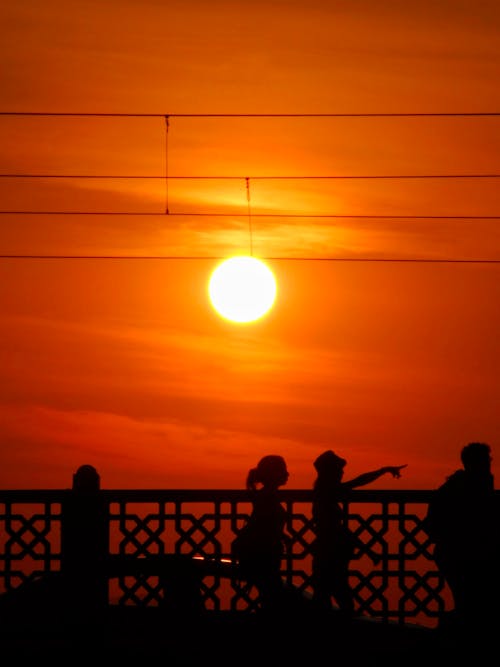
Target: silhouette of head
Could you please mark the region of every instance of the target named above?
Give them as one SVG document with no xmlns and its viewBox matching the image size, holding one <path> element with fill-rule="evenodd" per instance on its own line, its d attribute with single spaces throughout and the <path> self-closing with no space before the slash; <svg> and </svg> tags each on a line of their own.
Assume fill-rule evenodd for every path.
<svg viewBox="0 0 500 667">
<path fill-rule="evenodd" d="M 475 442 L 471 442 L 464 446 L 461 452 L 461 460 L 465 470 L 474 473 L 489 473 L 490 471 L 492 457 L 491 456 L 491 448 L 487 443 Z"/>
<path fill-rule="evenodd" d="M 256 484 L 261 484 L 265 487 L 279 487 L 287 482 L 289 475 L 285 460 L 282 456 L 276 455 L 265 455 L 259 462 L 256 467 L 250 470 L 247 479 L 247 488 L 252 489 L 256 488 Z"/>
<path fill-rule="evenodd" d="M 100 477 L 95 467 L 88 464 L 86 464 L 79 467 L 73 476 L 73 483 L 72 487 L 74 491 L 80 491 L 89 492 L 98 491 L 100 488 Z"/>
<path fill-rule="evenodd" d="M 333 452 L 333 450 L 327 450 L 317 457 L 313 464 L 316 470 L 320 474 L 337 474 L 342 473 L 347 461 L 340 457 Z"/>
</svg>

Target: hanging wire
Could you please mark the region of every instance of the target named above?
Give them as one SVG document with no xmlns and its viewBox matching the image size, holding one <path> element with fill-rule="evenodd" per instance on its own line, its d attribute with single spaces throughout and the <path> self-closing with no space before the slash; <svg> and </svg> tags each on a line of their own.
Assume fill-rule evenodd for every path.
<svg viewBox="0 0 500 667">
<path fill-rule="evenodd" d="M 107 117 L 155 117 L 164 118 L 165 126 L 165 172 L 163 176 L 118 175 L 32 174 L 0 174 L 1 178 L 163 178 L 165 185 L 165 204 L 163 213 L 131 211 L 30 211 L 24 210 L 0 211 L 0 216 L 7 215 L 133 215 L 169 215 L 169 178 L 188 179 L 216 179 L 243 178 L 239 176 L 169 176 L 169 125 L 170 117 L 201 118 L 221 117 L 276 118 L 295 117 L 299 118 L 372 117 L 464 117 L 486 116 L 499 117 L 500 112 L 404 113 L 345 113 L 303 114 L 142 114 L 39 112 L 0 112 L 0 116 L 84 116 Z M 500 174 L 424 174 L 338 175 L 266 176 L 251 176 L 256 179 L 427 179 L 445 179 L 500 178 Z M 453 215 L 393 215 L 373 214 L 369 215 L 297 214 L 256 214 L 255 216 L 284 217 L 394 219 L 460 219 L 477 220 L 484 219 L 499 220 L 499 215 Z M 335 261 L 378 261 L 399 262 L 403 261 L 465 263 L 486 263 L 499 264 L 500 260 L 476 259 L 466 260 L 413 258 L 404 260 L 396 258 L 365 258 L 331 257 L 318 258 L 306 257 L 287 258 L 289 259 Z M 128 257 L 124 255 L 120 256 L 24 255 L 0 255 L 0 259 L 178 259 L 195 259 L 195 257 L 141 256 Z M 250 187 L 250 176 L 245 177 L 247 199 L 250 254 L 253 255 L 253 238 Z M 234 215 L 223 213 L 192 213 L 178 212 L 171 215 L 216 216 Z M 288 259 L 278 257 L 274 259 Z"/>
<path fill-rule="evenodd" d="M 251 208 L 250 185 L 250 177 L 245 177 L 246 187 L 247 204 L 248 214 L 249 238 L 250 252 L 250 256 L 253 256 L 253 240 L 252 219 Z"/>
<path fill-rule="evenodd" d="M 168 215 L 169 213 L 169 152 L 168 148 L 169 128 L 169 116 L 165 114 L 165 214 Z"/>
</svg>

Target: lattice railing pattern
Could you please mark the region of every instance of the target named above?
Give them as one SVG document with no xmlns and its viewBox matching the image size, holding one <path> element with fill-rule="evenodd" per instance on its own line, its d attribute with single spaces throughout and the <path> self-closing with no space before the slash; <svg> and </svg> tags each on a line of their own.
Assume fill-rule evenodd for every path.
<svg viewBox="0 0 500 667">
<path fill-rule="evenodd" d="M 345 503 L 351 527 L 363 544 L 362 550 L 352 562 L 351 579 L 358 608 L 362 613 L 383 619 L 404 622 L 413 621 L 433 626 L 441 612 L 450 606 L 449 593 L 433 562 L 432 547 L 421 524 L 432 491 L 398 490 L 355 490 Z M 246 491 L 222 490 L 102 490 L 101 494 L 109 506 L 110 552 L 118 559 L 124 556 L 151 559 L 168 554 L 183 554 L 217 564 L 230 556 L 230 542 L 251 511 L 250 496 Z M 70 491 L 0 491 L 0 591 L 8 591 L 41 575 L 59 570 L 61 558 L 60 540 L 61 506 Z M 292 539 L 282 569 L 285 580 L 307 594 L 311 591 L 311 543 L 314 537 L 311 522 L 311 490 L 282 490 L 281 496 L 288 513 L 287 529 Z M 253 610 L 257 604 L 256 593 L 245 584 L 222 575 L 216 569 L 202 579 L 205 608 L 212 610 Z M 160 605 L 164 591 L 160 572 L 118 576 L 110 581 L 110 602 L 125 605 Z"/>
</svg>

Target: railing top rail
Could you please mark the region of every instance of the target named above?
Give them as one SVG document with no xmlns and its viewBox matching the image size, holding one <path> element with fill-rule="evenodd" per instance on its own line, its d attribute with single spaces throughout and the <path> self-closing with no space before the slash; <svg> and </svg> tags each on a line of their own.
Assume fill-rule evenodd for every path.
<svg viewBox="0 0 500 667">
<path fill-rule="evenodd" d="M 224 489 L 105 489 L 100 491 L 102 497 L 111 502 L 208 502 L 216 500 L 222 502 L 243 502 L 250 501 L 252 497 L 252 492 L 246 490 Z M 434 490 L 406 489 L 383 489 L 369 490 L 357 489 L 350 492 L 347 497 L 350 502 L 411 502 L 422 503 L 429 502 Z M 69 489 L 8 489 L 0 491 L 0 502 L 30 502 L 34 503 L 43 502 L 60 502 L 72 491 Z M 311 489 L 286 489 L 278 492 L 284 502 L 311 502 L 313 493 Z M 496 490 L 495 494 L 500 498 L 500 490 Z"/>
</svg>

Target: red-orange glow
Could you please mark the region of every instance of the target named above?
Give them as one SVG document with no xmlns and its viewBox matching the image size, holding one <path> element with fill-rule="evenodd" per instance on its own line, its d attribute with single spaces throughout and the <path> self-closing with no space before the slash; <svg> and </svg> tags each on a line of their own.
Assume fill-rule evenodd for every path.
<svg viewBox="0 0 500 667">
<path fill-rule="evenodd" d="M 400 481 L 383 478 L 377 487 L 431 488 L 459 465 L 459 450 L 469 440 L 489 441 L 494 452 L 493 470 L 500 479 L 499 377 L 500 265 L 346 261 L 373 259 L 500 259 L 499 220 L 464 216 L 498 216 L 498 178 L 370 179 L 366 175 L 499 174 L 499 117 L 187 118 L 178 114 L 456 112 L 500 109 L 498 25 L 500 9 L 484 3 L 458 9 L 453 1 L 381 8 L 372 3 L 286 3 L 253 3 L 251 8 L 232 2 L 94 3 L 29 1 L 2 6 L 0 49 L 5 72 L 0 110 L 170 114 L 168 136 L 164 117 L 0 117 L 1 174 L 90 175 L 96 178 L 0 179 L 0 210 L 71 212 L 75 215 L 0 215 L 0 254 L 170 256 L 171 260 L 0 260 L 0 487 L 67 487 L 77 466 L 90 462 L 100 471 L 103 487 L 243 488 L 247 471 L 266 453 L 283 454 L 290 470 L 289 488 L 310 488 L 314 477 L 313 461 L 322 450 L 332 447 L 348 460 L 348 476 L 382 465 L 409 463 Z M 208 280 L 219 258 L 249 253 L 251 242 L 255 256 L 266 258 L 277 279 L 279 295 L 271 311 L 249 327 L 238 327 L 215 314 L 207 295 Z M 357 178 L 283 178 L 279 176 L 352 176 Z"/>
</svg>

